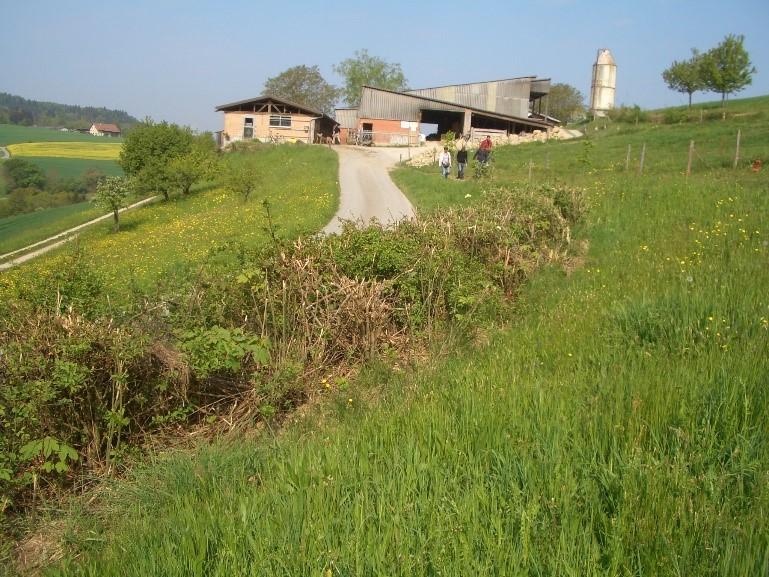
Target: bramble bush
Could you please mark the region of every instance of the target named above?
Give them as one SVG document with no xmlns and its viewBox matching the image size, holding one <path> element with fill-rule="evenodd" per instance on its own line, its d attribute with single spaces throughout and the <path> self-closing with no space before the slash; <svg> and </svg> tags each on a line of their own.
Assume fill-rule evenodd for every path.
<svg viewBox="0 0 769 577">
<path fill-rule="evenodd" d="M 119 307 L 111 301 L 105 284 L 77 252 L 55 277 L 30 283 L 13 298 L 0 304 L 0 402 L 0 488 L 7 501 L 23 507 L 34 487 L 73 482 L 75 467 L 115 469 L 126 447 L 140 444 L 143 436 L 167 425 L 208 420 L 237 403 L 241 416 L 269 419 L 286 413 L 308 396 L 301 375 L 339 365 L 356 366 L 388 349 L 402 349 L 446 324 L 493 318 L 501 314 L 523 279 L 539 265 L 566 261 L 572 223 L 580 218 L 585 208 L 581 192 L 558 185 L 489 189 L 474 205 L 442 210 L 389 229 L 347 223 L 340 235 L 285 241 L 272 234 L 270 244 L 256 250 L 233 245 L 216 250 L 194 275 L 162 280 L 153 292 L 139 293 Z"/>
</svg>

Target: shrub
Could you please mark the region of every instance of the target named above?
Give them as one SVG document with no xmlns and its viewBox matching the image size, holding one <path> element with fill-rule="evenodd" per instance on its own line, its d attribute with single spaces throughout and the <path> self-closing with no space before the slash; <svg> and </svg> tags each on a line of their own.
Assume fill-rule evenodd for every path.
<svg viewBox="0 0 769 577">
<path fill-rule="evenodd" d="M 448 209 L 387 229 L 375 224 L 362 229 L 349 222 L 339 235 L 283 242 L 274 237 L 269 246 L 256 250 L 230 246 L 212 254 L 196 275 L 161 283 L 155 294 L 141 293 L 119 310 L 111 303 L 103 281 L 77 252 L 57 271 L 18 288 L 17 298 L 0 303 L 4 323 L 0 328 L 0 479 L 4 493 L 23 503 L 37 479 L 55 483 L 71 481 L 73 465 L 114 467 L 125 449 L 156 428 L 200 417 L 237 402 L 243 415 L 278 418 L 306 396 L 301 374 L 359 364 L 387 350 L 397 350 L 447 323 L 495 317 L 526 276 L 538 265 L 563 259 L 569 243 L 569 227 L 585 210 L 581 192 L 550 185 L 511 189 L 497 186 L 471 206 Z"/>
</svg>

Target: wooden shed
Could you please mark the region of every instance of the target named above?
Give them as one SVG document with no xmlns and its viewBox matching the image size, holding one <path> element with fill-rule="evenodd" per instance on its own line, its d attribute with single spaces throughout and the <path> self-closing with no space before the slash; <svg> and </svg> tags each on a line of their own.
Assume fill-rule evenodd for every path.
<svg viewBox="0 0 769 577">
<path fill-rule="evenodd" d="M 336 122 L 328 116 L 317 110 L 269 95 L 264 95 L 253 98 L 218 106 L 216 110 L 224 113 L 224 125 L 222 133 L 221 146 L 237 141 L 258 139 L 263 142 L 300 142 L 311 143 L 319 141 L 321 136 L 330 136 Z"/>
</svg>

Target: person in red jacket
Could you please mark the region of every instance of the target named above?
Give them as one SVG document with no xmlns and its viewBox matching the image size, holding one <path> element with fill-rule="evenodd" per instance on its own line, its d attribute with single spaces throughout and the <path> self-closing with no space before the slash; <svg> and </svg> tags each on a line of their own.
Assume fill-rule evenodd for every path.
<svg viewBox="0 0 769 577">
<path fill-rule="evenodd" d="M 492 142 L 489 135 L 480 143 L 480 145 L 476 155 L 477 160 L 482 163 L 486 163 L 488 160 L 491 152 L 492 146 Z"/>
</svg>

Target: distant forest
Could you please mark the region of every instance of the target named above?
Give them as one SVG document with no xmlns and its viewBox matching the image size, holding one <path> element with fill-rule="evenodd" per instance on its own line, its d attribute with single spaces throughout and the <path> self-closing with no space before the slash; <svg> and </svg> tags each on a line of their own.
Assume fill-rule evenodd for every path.
<svg viewBox="0 0 769 577">
<path fill-rule="evenodd" d="M 0 124 L 11 124 L 29 126 L 80 128 L 90 128 L 92 123 L 117 123 L 124 131 L 127 126 L 140 122 L 137 119 L 123 111 L 104 108 L 86 107 L 30 100 L 11 94 L 0 92 Z"/>
</svg>

